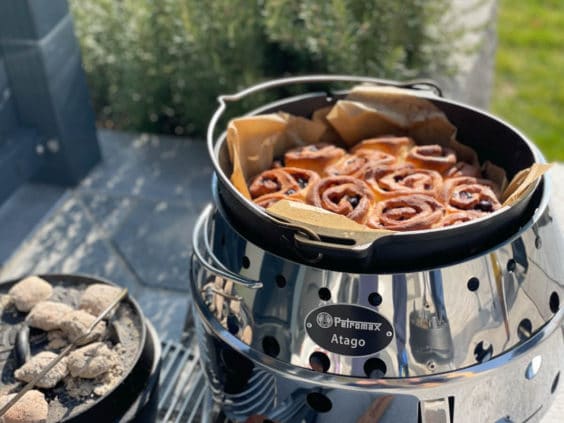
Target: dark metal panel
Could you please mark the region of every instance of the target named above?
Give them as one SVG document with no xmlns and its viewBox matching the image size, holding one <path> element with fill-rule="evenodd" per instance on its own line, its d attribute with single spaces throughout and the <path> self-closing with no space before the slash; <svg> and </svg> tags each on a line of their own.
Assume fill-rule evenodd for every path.
<svg viewBox="0 0 564 423">
<path fill-rule="evenodd" d="M 0 146 L 0 203 L 4 201 L 16 188 L 31 177 L 39 168 L 43 160 L 43 156 L 37 153 L 37 146 L 41 144 L 41 139 L 37 132 L 33 130 L 20 128 L 3 136 L 3 141 Z"/>
<path fill-rule="evenodd" d="M 42 38 L 50 32 L 53 28 L 62 18 L 68 14 L 68 6 L 66 0 L 0 0 L 0 39 L 23 40 L 37 40 Z"/>
<path fill-rule="evenodd" d="M 2 143 L 1 135 L 14 129 L 18 124 L 14 105 L 12 92 L 8 83 L 7 75 L 5 71 L 4 62 L 0 56 L 0 145 Z"/>
<path fill-rule="evenodd" d="M 45 164 L 36 176 L 38 181 L 70 185 L 78 183 L 100 159 L 95 123 L 95 117 L 90 101 L 85 77 L 81 64 L 80 50 L 74 34 L 71 16 L 67 13 L 41 41 L 0 40 L 9 81 L 13 94 L 19 120 L 23 126 L 35 128 L 48 140 Z M 28 2 L 28 10 L 30 16 L 40 13 L 43 2 Z M 0 20 L 0 25 L 7 18 L 3 16 Z"/>
</svg>

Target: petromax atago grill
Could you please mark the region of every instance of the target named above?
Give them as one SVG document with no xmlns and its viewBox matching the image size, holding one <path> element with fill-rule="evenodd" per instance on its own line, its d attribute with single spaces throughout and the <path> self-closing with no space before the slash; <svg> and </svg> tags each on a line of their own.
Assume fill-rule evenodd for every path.
<svg viewBox="0 0 564 423">
<path fill-rule="evenodd" d="M 476 149 L 482 157 L 504 167 L 510 179 L 517 170 L 545 160 L 536 147 L 514 128 L 487 113 L 441 97 L 439 89 L 426 82 L 398 83 L 359 77 L 319 76 L 275 80 L 220 99 L 220 106 L 209 125 L 208 144 L 215 171 L 212 187 L 215 202 L 203 211 L 195 228 L 191 284 L 201 355 L 217 412 L 214 418 L 236 422 L 436 422 L 537 422 L 550 405 L 556 391 L 564 362 L 561 299 L 564 294 L 564 261 L 558 258 L 562 240 L 549 208 L 550 178 L 544 175 L 525 204 L 492 225 L 465 225 L 432 233 L 421 231 L 386 237 L 368 245 L 343 243 L 279 222 L 243 198 L 229 183 L 230 167 L 224 133 L 216 138 L 215 127 L 227 104 L 267 88 L 289 84 L 321 82 L 368 82 L 435 91 L 427 96 L 458 127 L 458 138 Z M 303 116 L 342 97 L 347 91 L 315 92 L 271 103 L 249 114 L 283 111 Z"/>
</svg>

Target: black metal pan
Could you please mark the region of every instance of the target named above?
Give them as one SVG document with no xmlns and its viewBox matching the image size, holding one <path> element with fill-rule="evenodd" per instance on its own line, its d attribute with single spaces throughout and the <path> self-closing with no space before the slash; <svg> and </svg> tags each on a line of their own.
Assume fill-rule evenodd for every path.
<svg viewBox="0 0 564 423">
<path fill-rule="evenodd" d="M 488 160 L 505 169 L 510 180 L 516 173 L 536 163 L 543 163 L 544 159 L 539 151 L 525 136 L 505 122 L 488 113 L 464 104 L 442 98 L 440 88 L 428 81 L 397 82 L 363 77 L 319 75 L 314 76 L 280 79 L 257 85 L 234 95 L 219 97 L 220 106 L 212 117 L 208 128 L 207 141 L 217 180 L 213 187 L 216 202 L 224 211 L 225 216 L 239 232 L 263 248 L 289 258 L 318 264 L 322 267 L 372 272 L 415 267 L 440 254 L 449 256 L 457 251 L 464 250 L 470 256 L 492 242 L 517 231 L 534 193 L 540 191 L 540 179 L 521 201 L 511 207 L 502 209 L 485 218 L 446 228 L 396 233 L 367 242 L 360 239 L 326 237 L 307 228 L 289 224 L 272 216 L 240 194 L 229 180 L 233 168 L 229 159 L 225 132 L 216 138 L 216 126 L 229 102 L 236 102 L 247 96 L 266 89 L 290 84 L 340 82 L 360 83 L 365 82 L 382 85 L 414 89 L 443 111 L 453 125 L 457 127 L 457 140 L 475 149 L 481 162 Z M 282 111 L 295 115 L 309 117 L 314 110 L 334 103 L 346 95 L 346 90 L 334 93 L 316 92 L 284 99 L 266 105 L 247 114 L 252 115 Z"/>
<path fill-rule="evenodd" d="M 68 409 L 61 421 L 71 423 L 96 423 L 102 421 L 123 422 L 132 420 L 142 422 L 155 420 L 157 409 L 156 400 L 158 396 L 157 388 L 158 376 L 160 369 L 160 346 L 158 338 L 154 330 L 149 327 L 138 304 L 131 297 L 127 296 L 122 301 L 118 307 L 116 314 L 121 315 L 122 310 L 132 326 L 127 326 L 139 333 L 138 347 L 132 361 L 125 366 L 125 370 L 121 380 L 113 389 L 90 404 L 81 406 L 79 401 L 57 393 L 52 390 L 43 390 L 48 398 L 54 395 L 59 396 L 57 400 L 64 407 Z M 54 287 L 62 287 L 82 290 L 92 284 L 99 283 L 115 285 L 105 280 L 83 275 L 57 274 L 44 274 L 39 276 L 50 283 Z M 13 343 L 14 333 L 24 323 L 25 315 L 21 313 L 0 314 L 0 328 L 2 335 L 0 344 Z M 3 382 L 10 380 L 12 372 L 5 369 L 14 367 L 14 353 L 0 355 L 0 374 Z M 11 287 L 21 279 L 0 282 L 0 294 L 6 294 Z M 3 350 L 8 346 L 3 344 Z"/>
</svg>

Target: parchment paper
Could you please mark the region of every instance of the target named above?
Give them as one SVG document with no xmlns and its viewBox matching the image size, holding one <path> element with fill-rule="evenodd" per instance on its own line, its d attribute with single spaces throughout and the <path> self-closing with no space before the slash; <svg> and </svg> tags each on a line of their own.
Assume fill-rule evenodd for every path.
<svg viewBox="0 0 564 423">
<path fill-rule="evenodd" d="M 254 176 L 271 167 L 274 158 L 283 155 L 285 151 L 297 146 L 322 142 L 337 144 L 340 136 L 348 148 L 365 139 L 386 135 L 409 136 L 419 145 L 436 144 L 453 149 L 460 160 L 479 167 L 478 154 L 470 147 L 462 144 L 456 140 L 456 129 L 448 120 L 445 114 L 427 99 L 414 95 L 413 91 L 395 88 L 363 85 L 353 88 L 344 100 L 338 101 L 334 106 L 321 109 L 314 112 L 311 120 L 282 113 L 236 118 L 229 123 L 227 137 L 229 152 L 233 165 L 231 180 L 235 186 L 246 198 L 251 199 L 246 183 Z M 347 238 L 356 237 L 377 239 L 394 231 L 372 229 L 337 214 L 305 204 L 282 200 L 269 207 L 267 212 L 281 219 L 305 226 L 320 234 Z M 508 185 L 505 170 L 487 160 L 482 166 L 483 175 L 493 181 L 503 194 L 501 200 L 505 208 L 517 203 L 528 194 L 538 179 L 549 169 L 551 165 L 537 164 L 518 173 Z"/>
</svg>

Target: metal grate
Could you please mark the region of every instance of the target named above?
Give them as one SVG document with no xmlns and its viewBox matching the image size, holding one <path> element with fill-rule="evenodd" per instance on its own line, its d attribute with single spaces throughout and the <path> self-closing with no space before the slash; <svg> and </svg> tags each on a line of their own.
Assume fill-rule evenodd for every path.
<svg viewBox="0 0 564 423">
<path fill-rule="evenodd" d="M 202 422 L 205 415 L 204 408 L 207 389 L 203 372 L 199 363 L 199 350 L 193 334 L 187 334 L 187 339 L 181 344 L 176 342 L 166 341 L 162 343 L 162 357 L 159 387 L 158 422 L 163 423 L 179 423 Z"/>
</svg>

